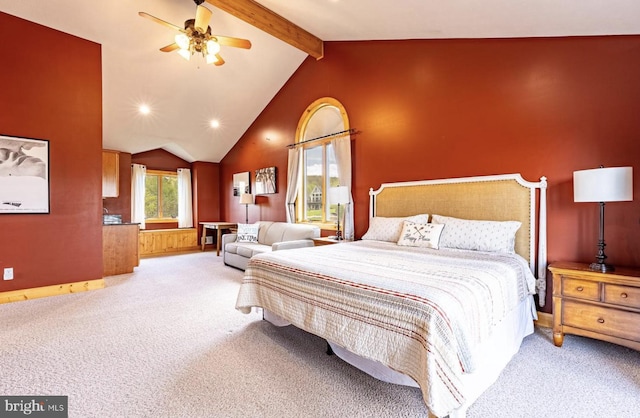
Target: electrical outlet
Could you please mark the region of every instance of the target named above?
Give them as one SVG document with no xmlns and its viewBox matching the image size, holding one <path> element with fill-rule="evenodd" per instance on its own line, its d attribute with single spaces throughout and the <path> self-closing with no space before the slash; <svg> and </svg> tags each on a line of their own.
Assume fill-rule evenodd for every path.
<svg viewBox="0 0 640 418">
<path fill-rule="evenodd" d="M 4 268 L 3 280 L 13 280 L 14 276 L 13 268 Z"/>
<path fill-rule="evenodd" d="M 213 244 L 213 236 L 206 236 L 205 239 L 205 244 Z"/>
</svg>

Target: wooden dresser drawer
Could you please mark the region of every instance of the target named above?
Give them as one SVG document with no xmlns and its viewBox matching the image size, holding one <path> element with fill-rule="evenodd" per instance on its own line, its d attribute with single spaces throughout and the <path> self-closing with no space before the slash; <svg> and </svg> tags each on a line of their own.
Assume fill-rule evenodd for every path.
<svg viewBox="0 0 640 418">
<path fill-rule="evenodd" d="M 635 349 L 640 351 L 640 269 L 617 267 L 612 271 L 603 272 L 592 270 L 588 263 L 556 262 L 549 266 L 553 279 L 553 341 L 556 346 L 562 346 L 565 333 L 595 338 Z"/>
<path fill-rule="evenodd" d="M 601 297 L 600 290 L 600 286 L 598 282 L 596 282 L 563 276 L 562 281 L 562 295 L 564 296 L 595 301 L 599 301 Z"/>
<path fill-rule="evenodd" d="M 616 309 L 582 303 L 569 300 L 564 300 L 562 307 L 562 323 L 565 325 L 625 339 L 636 341 L 640 340 L 640 313 L 629 312 Z"/>
<path fill-rule="evenodd" d="M 604 302 L 618 305 L 631 307 L 640 309 L 640 288 L 627 286 L 604 284 Z M 640 327 L 639 323 L 638 327 Z"/>
</svg>

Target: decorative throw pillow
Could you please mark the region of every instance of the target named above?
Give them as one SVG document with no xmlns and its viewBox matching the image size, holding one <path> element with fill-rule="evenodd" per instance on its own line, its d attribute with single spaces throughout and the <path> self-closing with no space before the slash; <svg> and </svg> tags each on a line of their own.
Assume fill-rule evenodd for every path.
<svg viewBox="0 0 640 418">
<path fill-rule="evenodd" d="M 408 221 L 404 221 L 403 228 L 397 244 L 401 246 L 411 246 L 438 249 L 440 237 L 445 226 L 444 224 L 436 224 L 430 223 L 424 224 Z"/>
<path fill-rule="evenodd" d="M 237 237 L 237 242 L 257 242 L 258 238 L 259 224 L 238 224 Z"/>
<path fill-rule="evenodd" d="M 515 253 L 515 235 L 517 231 L 521 226 L 521 222 L 515 221 L 496 221 L 468 220 L 438 215 L 433 215 L 432 222 L 436 224 L 444 224 L 445 226 L 439 244 L 441 248 L 449 248 L 482 251 L 492 252 L 511 253 Z"/>
<path fill-rule="evenodd" d="M 393 242 L 395 243 L 399 240 L 403 225 L 404 220 L 425 224 L 428 223 L 429 215 L 427 214 L 421 214 L 408 217 L 375 217 L 371 218 L 369 228 L 367 232 L 362 237 L 363 240 L 373 240 Z"/>
</svg>

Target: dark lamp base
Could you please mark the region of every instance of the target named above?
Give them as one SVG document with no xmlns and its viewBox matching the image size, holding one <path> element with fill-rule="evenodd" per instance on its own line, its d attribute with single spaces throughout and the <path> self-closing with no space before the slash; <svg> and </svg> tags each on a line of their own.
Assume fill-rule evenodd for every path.
<svg viewBox="0 0 640 418">
<path fill-rule="evenodd" d="M 611 272 L 615 270 L 613 266 L 609 264 L 599 263 L 595 262 L 589 265 L 590 270 L 595 271 L 606 273 L 607 272 Z"/>
</svg>

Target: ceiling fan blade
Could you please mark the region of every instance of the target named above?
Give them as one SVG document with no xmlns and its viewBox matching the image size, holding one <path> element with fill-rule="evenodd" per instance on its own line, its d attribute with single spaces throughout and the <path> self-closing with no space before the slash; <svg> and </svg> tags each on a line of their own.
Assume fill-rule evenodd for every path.
<svg viewBox="0 0 640 418">
<path fill-rule="evenodd" d="M 179 45 L 175 42 L 162 48 L 160 48 L 160 51 L 165 52 L 171 52 L 176 50 L 179 49 Z"/>
<path fill-rule="evenodd" d="M 224 64 L 225 62 L 222 57 L 218 54 L 215 54 L 215 56 L 217 59 L 217 61 L 213 64 L 216 66 L 220 66 Z"/>
<path fill-rule="evenodd" d="M 252 45 L 250 41 L 245 39 L 236 38 L 223 36 L 214 35 L 215 40 L 221 45 L 235 47 L 239 48 L 250 49 Z"/>
<path fill-rule="evenodd" d="M 180 27 L 153 16 L 145 12 L 138 12 L 139 16 L 147 18 L 155 22 L 176 30 L 180 31 L 184 31 L 184 29 Z"/>
<path fill-rule="evenodd" d="M 203 6 L 199 5 L 198 4 L 197 8 L 195 21 L 194 26 L 197 31 L 201 33 L 206 33 L 212 13 L 210 10 Z"/>
</svg>

